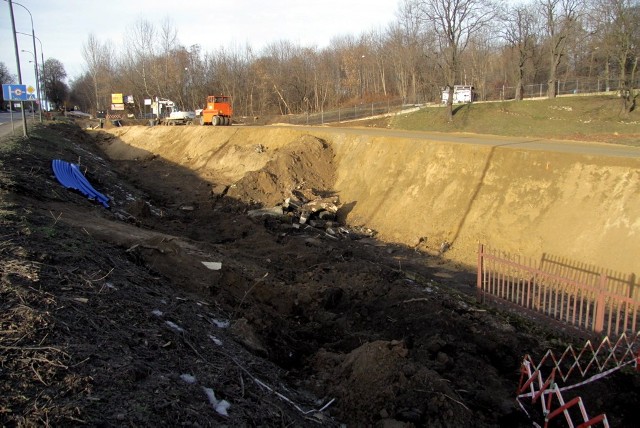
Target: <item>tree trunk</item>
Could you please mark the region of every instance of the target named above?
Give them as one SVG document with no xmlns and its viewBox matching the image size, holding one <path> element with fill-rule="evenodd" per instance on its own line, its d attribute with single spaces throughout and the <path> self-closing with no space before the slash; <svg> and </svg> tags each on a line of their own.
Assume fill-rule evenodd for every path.
<svg viewBox="0 0 640 428">
<path fill-rule="evenodd" d="M 547 91 L 549 99 L 554 99 L 557 95 L 556 89 L 557 75 L 557 67 L 555 58 L 552 58 L 552 61 L 549 72 L 548 87 L 548 91 Z"/>
<path fill-rule="evenodd" d="M 448 89 L 449 94 L 448 97 L 446 111 L 448 121 L 451 122 L 453 121 L 453 104 L 454 86 L 450 85 Z"/>
</svg>

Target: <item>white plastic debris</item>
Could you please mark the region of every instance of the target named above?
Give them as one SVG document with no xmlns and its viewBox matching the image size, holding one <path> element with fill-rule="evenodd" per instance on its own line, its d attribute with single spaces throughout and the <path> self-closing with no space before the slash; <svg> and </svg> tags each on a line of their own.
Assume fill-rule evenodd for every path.
<svg viewBox="0 0 640 428">
<path fill-rule="evenodd" d="M 222 263 L 220 262 L 208 262 L 202 261 L 202 264 L 206 267 L 211 270 L 220 270 L 222 267 Z"/>
<path fill-rule="evenodd" d="M 159 317 L 163 316 L 164 314 L 163 312 L 157 309 L 156 309 L 152 311 L 152 315 L 153 314 Z"/>
<path fill-rule="evenodd" d="M 213 389 L 203 387 L 203 389 L 208 398 L 209 402 L 217 413 L 224 416 L 229 416 L 227 411 L 231 406 L 231 404 L 225 400 L 217 400 L 214 393 Z"/>
<path fill-rule="evenodd" d="M 230 326 L 230 322 L 227 320 L 220 321 L 216 319 L 212 319 L 212 321 L 216 327 L 221 328 L 227 328 Z"/>
<path fill-rule="evenodd" d="M 181 376 L 180 374 L 181 381 L 182 379 L 185 383 L 192 384 L 196 383 L 196 379 L 195 376 L 188 374 L 182 374 Z"/>
<path fill-rule="evenodd" d="M 210 335 L 209 334 L 209 338 L 217 345 L 220 346 L 222 345 L 222 341 L 215 337 L 216 336 Z"/>
<path fill-rule="evenodd" d="M 184 332 L 184 328 L 183 330 L 181 327 L 174 323 L 170 321 L 165 321 L 165 322 L 169 327 L 178 332 Z"/>
</svg>

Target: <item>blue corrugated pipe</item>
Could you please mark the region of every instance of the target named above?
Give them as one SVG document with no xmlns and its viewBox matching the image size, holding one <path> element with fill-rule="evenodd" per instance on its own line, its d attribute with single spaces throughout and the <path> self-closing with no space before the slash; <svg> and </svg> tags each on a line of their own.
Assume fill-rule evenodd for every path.
<svg viewBox="0 0 640 428">
<path fill-rule="evenodd" d="M 109 198 L 97 191 L 92 186 L 80 171 L 78 165 L 57 159 L 52 161 L 52 168 L 55 175 L 58 180 L 64 187 L 73 189 L 79 191 L 90 199 L 95 200 L 102 204 L 105 208 L 109 208 L 108 202 Z"/>
</svg>

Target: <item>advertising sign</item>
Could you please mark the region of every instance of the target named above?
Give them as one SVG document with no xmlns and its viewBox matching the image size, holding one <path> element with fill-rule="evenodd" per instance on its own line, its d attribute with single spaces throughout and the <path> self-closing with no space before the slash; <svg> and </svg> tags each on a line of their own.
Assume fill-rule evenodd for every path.
<svg viewBox="0 0 640 428">
<path fill-rule="evenodd" d="M 120 103 L 121 104 L 111 104 L 111 110 L 118 111 L 124 110 L 124 104 Z"/>
<path fill-rule="evenodd" d="M 112 99 L 112 104 L 123 104 L 123 94 L 121 93 L 115 93 L 111 95 Z"/>
</svg>

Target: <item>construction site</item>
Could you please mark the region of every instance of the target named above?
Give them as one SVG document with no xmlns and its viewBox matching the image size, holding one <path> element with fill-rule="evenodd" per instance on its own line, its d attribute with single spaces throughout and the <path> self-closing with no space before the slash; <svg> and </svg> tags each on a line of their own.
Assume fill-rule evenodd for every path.
<svg viewBox="0 0 640 428">
<path fill-rule="evenodd" d="M 588 425 L 630 427 L 640 421 L 638 357 L 638 258 L 640 227 L 640 148 L 626 146 L 469 134 L 444 134 L 362 127 L 246 126 L 125 126 L 88 129 L 82 124 L 55 121 L 35 129 L 28 141 L 3 136 L 0 181 L 2 255 L 0 358 L 0 421 L 2 425 L 113 426 L 251 426 L 504 427 Z M 517 260 L 538 270 L 516 283 L 535 284 L 535 277 L 564 278 L 579 291 L 568 298 L 572 303 L 594 287 L 589 278 L 615 279 L 623 290 L 620 309 L 613 315 L 610 297 L 605 309 L 596 309 L 595 299 L 585 304 L 604 321 L 565 322 L 563 311 L 535 315 L 535 309 L 570 292 L 537 299 L 536 307 L 517 309 L 506 292 L 489 290 L 489 262 L 479 262 L 479 249 L 487 248 L 510 263 L 498 282 L 512 287 Z M 96 192 L 69 189 L 52 161 L 72 163 Z M 574 303 L 570 319 L 583 317 Z"/>
</svg>

